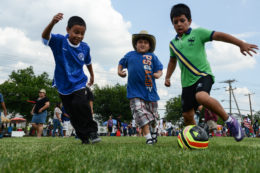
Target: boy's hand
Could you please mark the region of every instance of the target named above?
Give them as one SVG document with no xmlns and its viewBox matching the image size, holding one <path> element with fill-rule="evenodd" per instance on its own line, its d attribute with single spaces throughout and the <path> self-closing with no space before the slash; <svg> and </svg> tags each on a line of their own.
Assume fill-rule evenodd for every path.
<svg viewBox="0 0 260 173">
<path fill-rule="evenodd" d="M 171 84 L 170 79 L 165 79 L 165 85 L 166 87 L 170 87 Z"/>
<path fill-rule="evenodd" d="M 118 74 L 119 76 L 124 78 L 125 76 L 126 78 L 126 71 L 122 70 L 123 71 L 118 71 Z"/>
<path fill-rule="evenodd" d="M 59 22 L 59 21 L 63 19 L 63 13 L 59 13 L 57 14 L 53 17 L 52 22 L 55 24 Z"/>
<path fill-rule="evenodd" d="M 258 46 L 256 45 L 251 44 L 244 42 L 240 45 L 240 50 L 242 54 L 246 56 L 246 53 L 250 55 L 251 56 L 253 55 L 249 52 L 254 52 L 255 54 L 258 53 L 254 50 L 257 49 L 258 51 Z"/>
<path fill-rule="evenodd" d="M 153 73 L 153 77 L 156 79 L 159 79 L 162 75 L 162 71 L 158 71 L 155 73 Z"/>
<path fill-rule="evenodd" d="M 94 82 L 94 79 L 91 75 L 88 83 L 88 86 L 92 86 Z"/>
</svg>

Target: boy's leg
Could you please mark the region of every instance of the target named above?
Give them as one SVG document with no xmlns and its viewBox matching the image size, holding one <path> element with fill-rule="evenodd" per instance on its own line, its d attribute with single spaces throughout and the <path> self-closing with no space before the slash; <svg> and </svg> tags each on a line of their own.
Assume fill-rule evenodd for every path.
<svg viewBox="0 0 260 173">
<path fill-rule="evenodd" d="M 184 120 L 185 126 L 192 125 L 196 125 L 196 122 L 194 118 L 194 113 L 195 113 L 194 109 L 191 109 L 185 112 L 182 113 L 184 114 L 182 114 L 184 118 Z"/>
<path fill-rule="evenodd" d="M 152 145 L 153 144 L 153 140 L 149 129 L 149 124 L 147 124 L 141 127 L 143 134 L 146 139 L 146 144 Z"/>
<path fill-rule="evenodd" d="M 225 111 L 224 109 L 218 101 L 210 96 L 207 92 L 201 91 L 196 94 L 196 100 L 201 104 L 212 111 L 218 115 L 224 120 L 231 131 L 236 141 L 241 141 L 244 137 L 244 133 L 240 125 L 237 120 L 233 117 L 228 115 Z"/>
<path fill-rule="evenodd" d="M 212 111 L 218 115 L 225 121 L 227 120 L 229 116 L 228 115 L 225 111 L 224 109 L 219 102 L 208 94 L 207 92 L 202 91 L 197 93 L 196 94 L 196 100 L 201 104 Z"/>
<path fill-rule="evenodd" d="M 84 89 L 77 91 L 69 95 L 63 96 L 65 95 L 60 95 L 65 109 L 71 117 L 71 123 L 75 129 L 77 136 L 81 139 L 83 143 L 88 143 L 89 138 L 91 138 L 93 143 L 98 142 L 101 140 L 97 135 L 98 127 L 97 129 L 97 124 L 93 119 L 91 112 L 90 106 L 87 99 L 85 89 Z"/>
</svg>

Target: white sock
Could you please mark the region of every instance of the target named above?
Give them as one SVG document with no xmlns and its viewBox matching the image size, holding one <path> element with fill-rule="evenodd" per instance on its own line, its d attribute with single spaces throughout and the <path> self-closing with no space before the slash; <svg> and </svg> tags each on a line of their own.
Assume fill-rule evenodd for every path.
<svg viewBox="0 0 260 173">
<path fill-rule="evenodd" d="M 157 131 L 156 126 L 155 128 L 151 127 L 151 133 L 156 133 Z"/>
<path fill-rule="evenodd" d="M 146 135 L 145 136 L 146 140 L 151 139 L 152 139 L 151 134 L 149 133 Z"/>
<path fill-rule="evenodd" d="M 231 122 L 232 118 L 229 116 L 227 120 L 226 119 L 225 123 Z"/>
</svg>

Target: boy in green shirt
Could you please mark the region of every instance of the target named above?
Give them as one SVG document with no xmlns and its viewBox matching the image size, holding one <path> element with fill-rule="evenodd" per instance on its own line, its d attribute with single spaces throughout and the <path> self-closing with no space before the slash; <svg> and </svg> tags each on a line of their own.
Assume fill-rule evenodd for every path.
<svg viewBox="0 0 260 173">
<path fill-rule="evenodd" d="M 248 54 L 252 56 L 251 52 L 257 53 L 254 49 L 258 49 L 258 45 L 249 44 L 238 39 L 226 33 L 210 31 L 202 28 L 192 29 L 190 27 L 192 21 L 189 7 L 184 4 L 178 4 L 172 7 L 170 17 L 173 25 L 178 35 L 170 42 L 170 59 L 167 70 L 165 81 L 165 86 L 170 87 L 170 78 L 176 67 L 177 59 L 181 70 L 182 96 L 182 108 L 185 125 L 195 125 L 194 114 L 199 105 L 202 105 L 219 115 L 226 123 L 233 135 L 236 141 L 241 141 L 244 137 L 244 133 L 237 120 L 233 117 L 228 115 L 218 101 L 210 96 L 210 91 L 214 81 L 214 77 L 207 59 L 205 49 L 205 43 L 214 40 L 221 41 L 233 44 L 238 46 L 242 54 L 244 55 Z"/>
</svg>

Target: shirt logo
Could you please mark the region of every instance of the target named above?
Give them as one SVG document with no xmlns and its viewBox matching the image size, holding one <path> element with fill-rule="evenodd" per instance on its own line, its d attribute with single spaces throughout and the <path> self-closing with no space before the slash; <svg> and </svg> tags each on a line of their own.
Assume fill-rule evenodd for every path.
<svg viewBox="0 0 260 173">
<path fill-rule="evenodd" d="M 65 51 L 67 51 L 67 49 L 65 48 L 62 49 Z"/>
<path fill-rule="evenodd" d="M 79 53 L 78 55 L 78 59 L 82 61 L 84 61 L 84 54 L 83 53 Z"/>
<path fill-rule="evenodd" d="M 195 37 L 192 37 L 188 39 L 189 45 L 189 46 L 193 46 L 195 41 Z"/>
<path fill-rule="evenodd" d="M 152 56 L 150 55 L 143 55 L 143 62 L 145 73 L 145 85 L 147 89 L 151 92 L 153 87 L 152 74 L 153 76 L 152 71 L 152 66 L 151 68 L 152 62 Z"/>
</svg>

